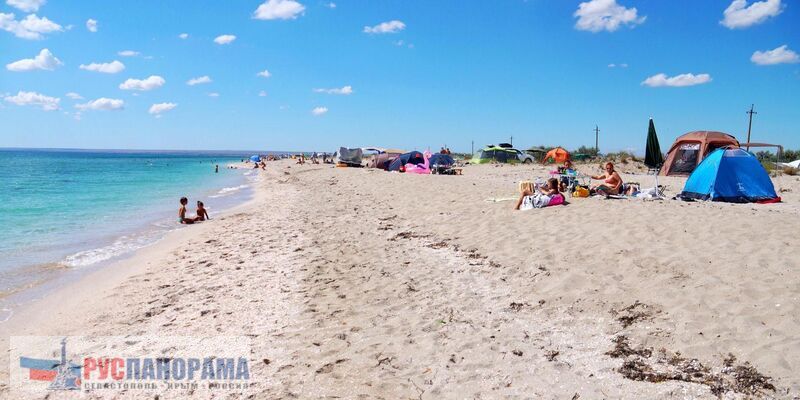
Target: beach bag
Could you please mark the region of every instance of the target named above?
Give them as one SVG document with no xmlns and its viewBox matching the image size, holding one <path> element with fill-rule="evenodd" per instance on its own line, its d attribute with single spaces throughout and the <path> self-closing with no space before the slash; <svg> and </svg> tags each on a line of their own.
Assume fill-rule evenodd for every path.
<svg viewBox="0 0 800 400">
<path fill-rule="evenodd" d="M 583 186 L 577 186 L 573 194 L 573 197 L 589 197 L 589 189 Z"/>
</svg>

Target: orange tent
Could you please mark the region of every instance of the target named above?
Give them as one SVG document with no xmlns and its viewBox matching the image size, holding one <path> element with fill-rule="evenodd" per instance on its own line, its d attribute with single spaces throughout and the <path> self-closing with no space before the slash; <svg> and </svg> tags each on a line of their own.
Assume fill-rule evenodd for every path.
<svg viewBox="0 0 800 400">
<path fill-rule="evenodd" d="M 557 163 L 562 163 L 570 159 L 570 155 L 568 151 L 560 147 L 556 147 L 548 152 L 543 158 L 541 162 L 545 163 L 552 159 Z"/>
</svg>

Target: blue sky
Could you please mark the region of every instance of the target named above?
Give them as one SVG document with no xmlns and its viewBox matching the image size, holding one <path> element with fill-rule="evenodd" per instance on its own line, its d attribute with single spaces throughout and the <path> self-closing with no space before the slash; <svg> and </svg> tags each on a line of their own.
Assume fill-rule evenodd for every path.
<svg viewBox="0 0 800 400">
<path fill-rule="evenodd" d="M 721 130 L 745 140 L 749 104 L 757 104 L 752 139 L 800 148 L 800 2 L 788 0 L 736 1 L 530 0 L 467 1 L 349 0 L 330 1 L 302 0 L 120 2 L 111 7 L 107 1 L 2 0 L 0 11 L 0 147 L 37 147 L 242 150 L 268 149 L 333 151 L 340 146 L 377 146 L 423 149 L 448 145 L 454 152 L 514 138 L 515 146 L 560 145 L 570 148 L 594 144 L 593 127 L 600 125 L 600 151 L 643 150 L 649 117 L 653 116 L 664 148 L 678 135 L 693 130 Z M 116 60 L 125 66 L 119 73 L 105 73 L 85 69 L 91 64 L 111 63 Z M 49 21 L 26 25 L 19 22 L 31 14 Z M 237 36 L 228 44 L 214 43 L 221 34 Z M 188 80 L 206 76 L 212 82 L 188 85 Z M 118 54 L 127 49 L 139 53 L 133 57 Z M 89 19 L 96 21 L 96 32 L 89 31 Z M 78 93 L 83 99 L 71 99 L 66 93 Z M 128 79 L 141 80 L 152 80 L 123 85 Z M 150 90 L 124 90 L 120 85 Z M 267 69 L 269 77 L 256 75 Z"/>
</svg>

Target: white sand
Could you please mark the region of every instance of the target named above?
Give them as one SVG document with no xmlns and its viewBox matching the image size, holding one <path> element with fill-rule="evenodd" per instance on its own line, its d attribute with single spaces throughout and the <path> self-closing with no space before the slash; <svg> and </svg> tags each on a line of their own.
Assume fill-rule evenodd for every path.
<svg viewBox="0 0 800 400">
<path fill-rule="evenodd" d="M 180 230 L 128 260 L 97 273 L 35 305 L 2 328 L 4 344 L 10 335 L 252 335 L 255 343 L 252 356 L 257 398 L 574 398 L 716 398 L 707 384 L 671 380 L 655 383 L 630 380 L 618 371 L 624 360 L 676 377 L 688 364 L 671 356 L 676 352 L 709 368 L 701 381 L 716 377 L 730 387 L 733 368 L 723 369 L 723 359 L 730 354 L 771 378 L 776 390 L 758 390 L 752 397 L 792 398 L 800 394 L 800 261 L 794 251 L 800 243 L 800 177 L 780 177 L 775 182 L 786 203 L 764 205 L 589 199 L 571 199 L 569 205 L 522 212 L 512 211 L 513 202 L 486 202 L 490 198 L 514 197 L 518 181 L 547 175 L 540 166 L 470 166 L 462 176 L 420 176 L 313 165 L 297 166 L 284 161 L 270 163 L 254 201 L 220 218 Z M 651 357 L 611 358 L 617 336 L 626 335 L 631 346 L 653 348 Z M 673 195 L 682 188 L 682 179 L 662 178 Z M 625 180 L 649 185 L 653 177 L 625 175 Z M 627 328 L 618 318 L 643 313 Z M 727 391 L 724 398 L 745 398 L 746 392 Z M 583 165 L 583 172 L 598 172 L 596 165 Z M 160 397 L 183 397 L 173 391 Z"/>
</svg>

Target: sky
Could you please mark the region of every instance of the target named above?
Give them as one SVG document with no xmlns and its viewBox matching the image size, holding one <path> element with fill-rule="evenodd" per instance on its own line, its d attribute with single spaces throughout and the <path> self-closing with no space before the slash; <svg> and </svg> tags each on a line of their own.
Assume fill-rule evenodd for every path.
<svg viewBox="0 0 800 400">
<path fill-rule="evenodd" d="M 537 145 L 594 146 L 597 125 L 601 152 L 626 150 L 643 153 L 649 118 L 653 118 L 664 149 L 680 134 L 696 130 L 719 130 L 746 140 L 750 104 L 756 104 L 751 141 L 776 143 L 796 150 L 800 143 L 800 0 L 684 0 L 662 1 L 606 0 L 475 0 L 311 0 L 163 1 L 109 2 L 101 0 L 0 0 L 0 147 L 132 149 L 334 151 L 340 147 L 374 146 L 423 150 L 447 146 L 454 152 L 468 152 L 487 144 L 510 141 L 521 148 Z"/>
</svg>

